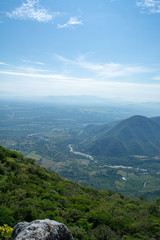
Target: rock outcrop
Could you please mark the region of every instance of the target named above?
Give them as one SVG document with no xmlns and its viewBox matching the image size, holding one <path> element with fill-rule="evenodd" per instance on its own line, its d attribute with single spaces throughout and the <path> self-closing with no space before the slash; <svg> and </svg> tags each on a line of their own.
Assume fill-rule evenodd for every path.
<svg viewBox="0 0 160 240">
<path fill-rule="evenodd" d="M 30 223 L 26 222 L 21 222 L 16 225 L 13 230 L 10 240 L 73 240 L 73 238 L 70 230 L 63 224 L 52 220 L 46 219 L 44 220 L 36 220 Z"/>
</svg>

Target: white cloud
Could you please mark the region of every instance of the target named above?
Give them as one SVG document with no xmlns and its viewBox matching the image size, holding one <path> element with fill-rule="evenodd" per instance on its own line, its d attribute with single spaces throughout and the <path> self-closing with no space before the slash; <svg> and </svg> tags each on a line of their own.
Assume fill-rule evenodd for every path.
<svg viewBox="0 0 160 240">
<path fill-rule="evenodd" d="M 153 80 L 156 80 L 160 81 L 160 75 L 158 75 L 154 77 Z"/>
<path fill-rule="evenodd" d="M 40 0 L 25 0 L 27 1 L 23 2 L 21 6 L 17 8 L 10 12 L 7 12 L 6 14 L 9 18 L 13 19 L 26 20 L 33 20 L 46 23 L 46 22 L 50 22 L 57 16 L 62 15 L 62 13 L 58 12 L 59 11 L 50 13 L 49 14 L 48 10 L 43 7 L 39 5 Z M 70 17 L 67 23 L 63 24 L 59 24 L 58 23 L 57 28 L 63 28 L 70 27 L 76 25 L 81 25 L 83 24 L 82 20 L 79 20 L 78 17 Z"/>
<path fill-rule="evenodd" d="M 70 17 L 70 18 L 67 23 L 63 24 L 64 25 L 59 24 L 58 23 L 57 28 L 63 28 L 70 27 L 74 25 L 81 25 L 84 23 L 76 17 Z"/>
<path fill-rule="evenodd" d="M 142 66 L 127 65 L 123 64 L 113 63 L 103 63 L 105 64 L 99 63 L 95 63 L 87 61 L 84 56 L 81 56 L 79 57 L 75 60 L 71 60 L 58 55 L 55 56 L 58 58 L 58 59 L 66 64 L 71 65 L 75 65 L 80 68 L 82 68 L 88 70 L 94 74 L 94 75 L 96 74 L 97 76 L 107 80 L 108 79 L 120 77 L 129 76 L 136 74 L 150 72 L 151 70 Z"/>
<path fill-rule="evenodd" d="M 142 12 L 146 12 L 154 14 L 155 13 L 160 13 L 160 1 L 158 0 L 138 0 L 137 2 L 137 6 L 141 8 Z"/>
<path fill-rule="evenodd" d="M 36 62 L 33 63 L 40 65 L 45 65 L 45 63 L 41 62 L 34 61 Z"/>
<path fill-rule="evenodd" d="M 68 67 L 69 66 L 70 71 L 67 71 L 67 76 L 66 75 L 66 71 L 64 71 L 63 66 L 60 71 L 65 73 L 64 75 L 60 74 L 52 74 L 53 71 L 50 72 L 50 71 L 46 69 L 32 67 L 36 64 L 40 66 L 46 65 L 44 63 L 37 61 L 35 62 L 23 59 L 22 61 L 25 63 L 29 63 L 29 66 L 14 66 L 1 62 L 0 63 L 1 66 L 5 67 L 5 68 L 1 69 L 0 73 L 2 74 L 9 75 L 24 76 L 31 77 L 36 77 L 50 79 L 61 78 L 65 79 L 78 80 L 90 80 L 90 78 L 94 81 L 107 81 L 112 79 L 116 79 L 121 77 L 130 76 L 141 73 L 145 73 L 151 71 L 151 70 L 146 68 L 142 66 L 136 66 L 114 63 L 98 63 L 87 61 L 84 56 L 81 56 L 74 60 L 69 59 L 62 57 L 64 56 L 56 55 L 57 59 L 61 61 L 63 63 Z M 83 72 L 82 77 L 73 77 L 74 74 L 76 76 Z M 41 72 L 46 72 L 46 74 L 41 74 Z M 6 70 L 6 67 L 5 66 L 8 66 Z"/>
<path fill-rule="evenodd" d="M 8 66 L 8 64 L 3 62 L 0 62 L 0 65 Z"/>
<path fill-rule="evenodd" d="M 74 77 L 70 78 L 60 75 L 51 75 L 46 78 L 46 75 L 42 75 L 34 74 L 15 73 L 8 73 L 11 74 L 15 74 L 12 76 L 10 78 L 7 72 L 7 80 L 0 81 L 0 85 L 1 91 L 11 91 L 12 95 L 23 96 L 38 96 L 61 95 L 92 95 L 109 98 L 114 98 L 114 96 L 121 98 L 125 100 L 136 101 L 140 102 L 151 101 L 159 101 L 160 99 L 159 95 L 160 89 L 160 84 L 144 84 L 134 83 L 103 81 L 92 81 L 85 79 L 85 81 L 80 81 L 83 79 L 79 79 L 79 81 L 75 81 Z M 17 76 L 15 79 L 15 75 Z M 49 78 L 52 77 L 52 79 Z"/>
<path fill-rule="evenodd" d="M 133 66 L 121 64 L 115 63 L 111 63 L 101 64 L 93 63 L 85 61 L 80 62 L 80 63 L 82 67 L 95 72 L 100 76 L 108 78 L 121 77 L 130 75 L 144 72 L 149 71 L 145 68 L 140 66 Z"/>
<path fill-rule="evenodd" d="M 29 77 L 37 79 L 37 78 L 46 79 L 50 79 L 50 81 L 59 80 L 65 80 L 82 81 L 90 81 L 90 79 L 88 78 L 84 78 L 72 77 L 59 74 L 43 74 L 35 73 L 31 73 L 31 69 L 27 69 L 30 71 L 29 73 L 25 72 L 8 71 L 3 70 L 1 72 L 0 70 L 0 74 L 8 75 L 17 76 Z M 33 68 L 32 71 L 34 70 Z"/>
<path fill-rule="evenodd" d="M 46 9 L 40 6 L 39 5 L 39 0 L 27 0 L 26 2 L 22 4 L 22 5 L 11 12 L 7 12 L 7 16 L 14 19 L 26 20 L 27 19 L 35 20 L 39 22 L 47 22 L 51 21 L 54 17 L 54 16 L 58 14 L 58 13 L 51 14 L 50 15 Z"/>
<path fill-rule="evenodd" d="M 34 64 L 41 65 L 45 65 L 45 63 L 37 61 L 32 61 L 24 59 L 20 60 L 25 63 Z"/>
<path fill-rule="evenodd" d="M 0 62 L 0 66 L 2 73 L 3 71 L 16 73 L 17 72 L 22 72 L 22 71 L 26 73 L 31 73 L 44 72 L 48 72 L 48 70 L 45 70 L 41 68 L 41 69 L 35 67 L 34 68 L 35 64 L 41 65 L 45 65 L 44 63 L 38 62 L 33 62 L 26 60 L 22 60 L 22 62 L 27 63 L 27 67 L 26 65 L 14 65 L 2 62 Z M 34 63 L 34 67 L 33 65 Z"/>
<path fill-rule="evenodd" d="M 1 77 L 0 86 L 1 91 L 11 91 L 14 95 L 25 96 L 33 96 L 62 95 L 93 95 L 110 98 L 114 96 L 128 100 L 141 101 L 159 101 L 160 85 L 158 81 L 147 82 L 143 81 L 133 82 L 129 80 L 126 82 L 124 76 L 127 75 L 127 79 L 131 79 L 132 75 L 148 70 L 140 66 L 138 67 L 114 63 L 109 63 L 103 64 L 86 61 L 84 55 L 74 60 L 67 59 L 61 56 L 57 56 L 58 59 L 70 66 L 72 70 L 66 74 L 63 67 L 56 71 L 55 73 L 52 66 L 52 70 L 43 69 L 38 69 L 33 67 L 17 66 L 11 65 L 5 66 L 7 63 L 0 62 L 1 69 L 0 73 Z M 160 80 L 160 76 L 157 74 L 156 80 Z M 119 76 L 123 77 L 119 82 Z M 89 71 L 89 75 L 85 73 Z"/>
</svg>

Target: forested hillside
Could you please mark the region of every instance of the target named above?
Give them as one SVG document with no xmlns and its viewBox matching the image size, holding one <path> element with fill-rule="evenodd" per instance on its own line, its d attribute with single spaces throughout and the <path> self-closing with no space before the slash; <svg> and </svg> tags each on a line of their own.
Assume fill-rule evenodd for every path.
<svg viewBox="0 0 160 240">
<path fill-rule="evenodd" d="M 56 220 L 65 224 L 71 229 L 75 240 L 101 240 L 105 239 L 116 240 L 122 239 L 123 240 L 147 240 L 160 239 L 160 199 L 150 202 L 144 199 L 133 199 L 125 197 L 120 194 L 115 194 L 112 192 L 99 191 L 79 185 L 61 177 L 60 176 L 37 165 L 32 159 L 24 158 L 22 154 L 0 147 L 0 225 L 6 224 L 13 226 L 20 221 L 31 221 L 35 219 L 42 219 L 47 218 Z"/>
<path fill-rule="evenodd" d="M 159 118 L 149 118 L 142 116 L 133 116 L 129 118 L 122 121 L 109 129 L 108 130 L 108 125 L 104 125 L 103 127 L 99 127 L 94 130 L 96 134 L 87 139 L 87 141 L 80 147 L 82 148 L 95 156 L 100 155 L 109 156 L 113 156 L 117 157 L 129 155 L 143 155 L 154 156 L 160 154 L 160 137 L 159 139 L 160 133 L 160 129 Z M 97 129 L 97 133 L 96 130 Z"/>
</svg>

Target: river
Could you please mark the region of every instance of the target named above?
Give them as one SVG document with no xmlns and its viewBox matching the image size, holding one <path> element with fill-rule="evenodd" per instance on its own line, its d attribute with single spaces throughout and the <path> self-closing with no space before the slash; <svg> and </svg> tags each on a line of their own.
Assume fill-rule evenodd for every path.
<svg viewBox="0 0 160 240">
<path fill-rule="evenodd" d="M 70 148 L 70 152 L 74 153 L 74 154 L 83 156 L 93 161 L 94 161 L 94 159 L 91 155 L 79 152 L 74 151 L 72 145 L 70 144 L 67 146 Z"/>
</svg>

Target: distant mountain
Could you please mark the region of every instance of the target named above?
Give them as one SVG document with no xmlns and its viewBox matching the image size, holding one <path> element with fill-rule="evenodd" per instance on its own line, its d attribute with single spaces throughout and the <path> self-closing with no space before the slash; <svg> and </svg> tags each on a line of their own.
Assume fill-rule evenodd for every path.
<svg viewBox="0 0 160 240">
<path fill-rule="evenodd" d="M 74 96 L 52 96 L 44 97 L 43 100 L 49 102 L 57 103 L 61 104 L 78 105 L 86 105 L 90 104 L 88 105 L 103 104 L 107 102 L 107 100 L 106 99 L 95 96 L 81 95 L 80 96 L 76 95 Z"/>
<path fill-rule="evenodd" d="M 160 125 L 160 117 L 154 117 L 150 119 L 152 119 L 152 120 Z"/>
<path fill-rule="evenodd" d="M 158 118 L 156 119 L 151 119 L 146 117 L 140 116 L 134 116 L 122 121 L 116 125 L 109 129 L 108 130 L 108 125 L 101 127 L 100 132 L 88 139 L 82 146 L 87 152 L 93 155 L 114 156 L 119 157 L 117 156 L 136 155 L 147 155 L 152 156 L 160 154 L 160 126 Z"/>
</svg>

